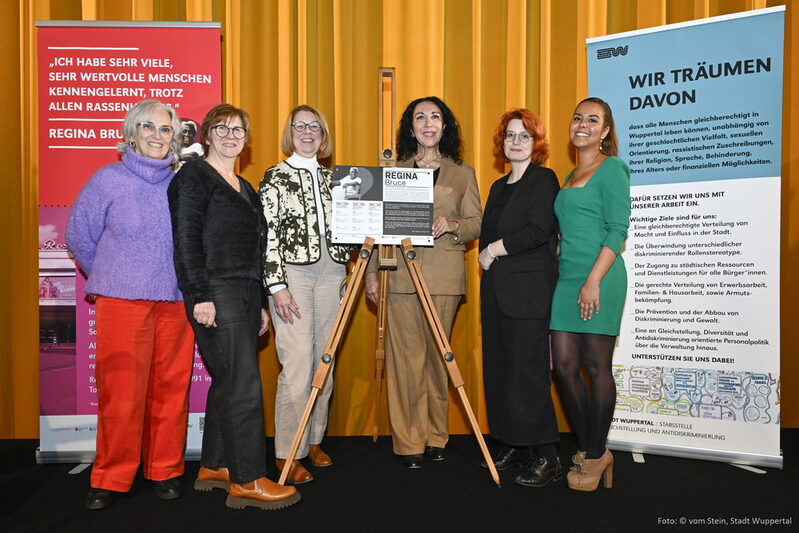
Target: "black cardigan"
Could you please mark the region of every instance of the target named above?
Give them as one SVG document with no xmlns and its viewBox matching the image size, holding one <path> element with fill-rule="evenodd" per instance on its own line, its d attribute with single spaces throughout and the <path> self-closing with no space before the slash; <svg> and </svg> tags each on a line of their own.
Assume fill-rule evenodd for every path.
<svg viewBox="0 0 799 533">
<path fill-rule="evenodd" d="M 179 287 L 190 305 L 213 300 L 207 283 L 211 279 L 255 279 L 261 284 L 267 224 L 259 196 L 248 182 L 240 180 L 250 200 L 249 204 L 239 192 L 235 191 L 215 169 L 202 159 L 186 162 L 176 174 L 167 191 L 171 215 L 174 246 L 174 261 Z"/>
</svg>

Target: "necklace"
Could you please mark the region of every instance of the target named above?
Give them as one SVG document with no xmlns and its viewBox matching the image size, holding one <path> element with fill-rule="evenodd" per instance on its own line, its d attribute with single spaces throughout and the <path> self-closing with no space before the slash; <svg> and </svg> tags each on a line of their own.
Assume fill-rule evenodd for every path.
<svg viewBox="0 0 799 533">
<path fill-rule="evenodd" d="M 416 157 L 415 160 L 418 166 L 424 166 L 424 168 L 429 168 L 435 163 L 440 161 L 442 155 L 438 154 L 429 160 L 420 157 Z"/>
</svg>

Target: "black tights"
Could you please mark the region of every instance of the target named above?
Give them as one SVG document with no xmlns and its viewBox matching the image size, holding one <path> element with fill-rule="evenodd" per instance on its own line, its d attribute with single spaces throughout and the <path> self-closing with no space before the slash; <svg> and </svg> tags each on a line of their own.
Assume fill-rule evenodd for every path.
<svg viewBox="0 0 799 533">
<path fill-rule="evenodd" d="M 586 450 L 586 457 L 592 459 L 602 456 L 605 451 L 606 441 L 615 406 L 616 396 L 616 388 L 612 372 L 612 357 L 617 337 L 600 334 L 576 333 L 552 330 L 551 335 L 554 367 L 561 392 L 577 435 L 579 450 Z M 581 368 L 584 364 L 590 385 L 590 395 L 581 374 Z"/>
</svg>

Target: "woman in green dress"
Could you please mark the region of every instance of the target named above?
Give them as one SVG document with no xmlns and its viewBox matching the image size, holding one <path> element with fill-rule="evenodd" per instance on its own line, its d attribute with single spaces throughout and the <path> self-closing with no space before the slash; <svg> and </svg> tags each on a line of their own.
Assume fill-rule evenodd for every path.
<svg viewBox="0 0 799 533">
<path fill-rule="evenodd" d="M 617 157 L 617 141 L 610 106 L 599 98 L 588 98 L 580 103 L 575 110 L 569 130 L 571 141 L 578 153 L 578 164 L 568 177 L 554 204 L 561 231 L 558 282 L 554 293 L 550 326 L 554 365 L 561 392 L 577 434 L 579 450 L 573 458 L 574 465 L 567 476 L 570 488 L 585 491 L 595 490 L 602 476 L 607 489 L 612 485 L 613 458 L 605 445 L 615 405 L 616 390 L 612 372 L 612 358 L 626 294 L 627 279 L 624 261 L 619 254 L 627 235 L 630 213 L 630 171 L 626 163 Z M 590 383 L 590 395 L 581 374 L 583 365 Z"/>
</svg>

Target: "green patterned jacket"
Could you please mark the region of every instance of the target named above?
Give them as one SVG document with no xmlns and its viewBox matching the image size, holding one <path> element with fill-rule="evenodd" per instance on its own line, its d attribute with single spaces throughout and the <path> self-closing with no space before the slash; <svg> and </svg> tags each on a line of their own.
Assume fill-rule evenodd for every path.
<svg viewBox="0 0 799 533">
<path fill-rule="evenodd" d="M 259 185 L 259 194 L 264 207 L 264 214 L 268 224 L 266 252 L 264 262 L 264 284 L 267 288 L 279 284 L 287 284 L 284 264 L 302 265 L 315 263 L 320 259 L 321 249 L 317 211 L 311 173 L 304 169 L 297 169 L 283 161 L 266 171 Z M 349 259 L 349 245 L 333 245 L 331 241 L 332 201 L 331 190 L 332 172 L 323 166 L 318 169 L 318 177 L 324 213 L 327 246 L 333 260 L 339 263 L 346 263 Z"/>
</svg>

